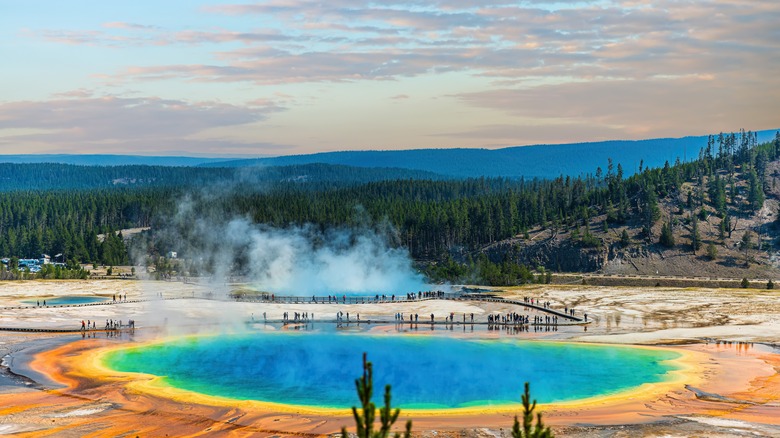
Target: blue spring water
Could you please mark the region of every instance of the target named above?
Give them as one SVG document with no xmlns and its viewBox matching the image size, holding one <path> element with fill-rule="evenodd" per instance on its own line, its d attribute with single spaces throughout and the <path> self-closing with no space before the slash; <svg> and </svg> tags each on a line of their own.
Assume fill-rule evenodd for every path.
<svg viewBox="0 0 780 438">
<path fill-rule="evenodd" d="M 35 305 L 38 303 L 42 306 L 45 299 L 47 305 L 51 306 L 56 305 L 67 305 L 88 304 L 106 301 L 108 299 L 104 297 L 88 296 L 61 296 L 63 297 L 46 298 L 42 298 L 34 300 L 26 300 L 22 302 L 29 305 Z"/>
<path fill-rule="evenodd" d="M 255 400 L 295 405 L 341 408 L 350 407 L 358 403 L 354 382 L 362 373 L 362 353 L 366 352 L 374 367 L 375 402 L 381 405 L 385 384 L 392 384 L 393 405 L 404 408 L 423 409 L 518 404 L 525 381 L 531 382 L 532 396 L 541 403 L 571 400 L 614 393 L 646 383 L 663 381 L 673 366 L 664 362 L 681 356 L 674 352 L 626 347 L 513 340 L 479 340 L 429 336 L 403 336 L 325 333 L 288 334 L 284 333 L 259 333 L 250 335 L 186 338 L 160 344 L 114 351 L 105 358 L 106 366 L 119 371 L 145 373 L 164 377 L 168 385 L 196 392 L 238 399 Z"/>
</svg>

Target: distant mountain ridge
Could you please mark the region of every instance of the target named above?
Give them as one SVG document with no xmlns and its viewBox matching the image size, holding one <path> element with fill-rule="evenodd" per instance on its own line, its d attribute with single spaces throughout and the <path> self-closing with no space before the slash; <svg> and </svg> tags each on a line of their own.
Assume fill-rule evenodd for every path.
<svg viewBox="0 0 780 438">
<path fill-rule="evenodd" d="M 692 136 L 692 137 L 637 140 L 620 140 L 552 145 L 519 146 L 493 150 L 485 149 L 431 149 L 327 152 L 323 153 L 225 161 L 217 163 L 205 163 L 200 166 L 217 167 L 275 166 L 314 163 L 334 164 L 358 167 L 389 167 L 422 170 L 452 177 L 465 177 L 554 178 L 562 175 L 577 176 L 594 173 L 598 166 L 606 171 L 607 161 L 611 157 L 616 168 L 619 163 L 627 176 L 637 172 L 641 161 L 644 167 L 660 167 L 668 160 L 672 165 L 678 157 L 682 161 L 689 161 L 698 158 L 699 151 L 706 146 L 708 136 Z M 759 144 L 774 139 L 776 130 L 757 131 Z"/>
<path fill-rule="evenodd" d="M 517 146 L 498 149 L 473 149 L 469 148 L 326 152 L 310 154 L 242 159 L 177 156 L 166 156 L 45 154 L 41 155 L 0 155 L 0 163 L 52 163 L 91 166 L 117 166 L 138 165 L 171 167 L 230 168 L 261 166 L 270 167 L 312 164 L 323 164 L 363 168 L 376 168 L 430 172 L 435 180 L 442 176 L 453 178 L 481 177 L 536 178 L 555 178 L 559 176 L 578 176 L 595 173 L 598 166 L 606 172 L 607 160 L 612 158 L 615 168 L 620 163 L 626 176 L 637 172 L 641 161 L 644 167 L 662 167 L 667 160 L 672 164 L 675 160 L 688 161 L 696 159 L 701 149 L 706 146 L 707 136 L 691 136 L 680 138 L 666 138 L 639 140 L 618 140 L 550 145 Z M 773 140 L 777 129 L 756 131 L 759 143 Z M 405 178 L 412 175 L 401 172 L 398 177 Z"/>
<path fill-rule="evenodd" d="M 12 155 L 0 155 L 0 163 L 50 163 L 92 166 L 107 166 L 140 165 L 175 167 L 191 167 L 209 163 L 216 163 L 236 160 L 232 158 L 219 158 L 176 156 L 152 156 L 130 155 L 94 154 L 16 154 Z"/>
</svg>

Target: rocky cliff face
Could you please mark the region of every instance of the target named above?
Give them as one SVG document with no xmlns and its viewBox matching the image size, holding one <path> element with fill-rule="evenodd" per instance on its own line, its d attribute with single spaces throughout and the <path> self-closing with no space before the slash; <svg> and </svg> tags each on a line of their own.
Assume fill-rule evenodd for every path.
<svg viewBox="0 0 780 438">
<path fill-rule="evenodd" d="M 749 267 L 744 264 L 744 253 L 718 245 L 720 254 L 717 260 L 710 260 L 702 249 L 694 255 L 687 245 L 678 245 L 674 248 L 664 248 L 659 245 L 650 245 L 634 243 L 624 249 L 617 242 L 595 248 L 584 247 L 578 243 L 574 243 L 564 234 L 540 239 L 510 239 L 498 242 L 481 250 L 494 262 L 501 262 L 506 259 L 526 266 L 532 269 L 542 266 L 547 270 L 555 272 L 597 272 L 616 275 L 668 275 L 686 277 L 695 276 L 717 278 L 755 278 L 764 279 L 780 277 L 780 251 L 753 251 Z"/>
<path fill-rule="evenodd" d="M 506 240 L 487 247 L 483 251 L 493 261 L 498 262 L 503 260 L 507 257 L 511 260 L 529 267 L 534 268 L 541 266 L 548 270 L 559 272 L 592 272 L 602 269 L 609 255 L 608 251 L 603 248 L 584 248 L 578 245 L 574 245 L 569 239 L 560 239 L 553 237 L 537 241 Z"/>
</svg>

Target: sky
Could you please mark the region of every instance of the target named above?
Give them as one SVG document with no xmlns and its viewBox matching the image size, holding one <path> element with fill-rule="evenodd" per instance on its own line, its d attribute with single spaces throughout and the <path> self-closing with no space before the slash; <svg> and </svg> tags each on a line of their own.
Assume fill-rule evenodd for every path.
<svg viewBox="0 0 780 438">
<path fill-rule="evenodd" d="M 285 155 L 340 150 L 397 149 L 462 147 L 495 148 L 519 145 L 700 135 L 727 131 L 780 128 L 780 2 L 773 0 L 585 0 L 577 2 L 543 1 L 390 0 L 377 2 L 358 0 L 277 0 L 250 2 L 207 0 L 0 0 L 0 154 L 52 153 L 217 156 Z"/>
</svg>

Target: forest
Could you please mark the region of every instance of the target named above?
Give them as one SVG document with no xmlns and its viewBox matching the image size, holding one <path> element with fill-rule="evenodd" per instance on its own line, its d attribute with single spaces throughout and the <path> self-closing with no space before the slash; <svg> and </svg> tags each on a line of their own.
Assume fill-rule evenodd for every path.
<svg viewBox="0 0 780 438">
<path fill-rule="evenodd" d="M 763 206 L 767 163 L 780 157 L 780 133 L 770 142 L 759 144 L 755 133 L 743 132 L 710 136 L 695 161 L 669 163 L 657 168 L 643 168 L 626 178 L 621 165 L 614 166 L 611 160 L 588 176 L 578 177 L 561 176 L 550 180 L 533 179 L 479 178 L 444 180 L 436 175 L 413 171 L 362 169 L 325 165 L 311 165 L 273 169 L 260 178 L 245 169 L 137 166 L 91 167 L 45 164 L 1 164 L 0 219 L 0 257 L 37 257 L 40 253 L 64 254 L 70 263 L 130 264 L 129 245 L 118 230 L 146 226 L 152 230 L 137 237 L 151 257 L 158 257 L 175 248 L 183 258 L 199 249 L 196 236 L 183 242 L 167 241 L 169 233 L 157 232 L 168 228 L 184 199 L 201 219 L 219 223 L 238 217 L 277 227 L 308 224 L 320 227 L 356 227 L 388 221 L 397 231 L 393 245 L 406 247 L 416 261 L 425 264 L 432 279 L 480 278 L 487 283 L 517 283 L 532 279 L 530 268 L 484 259 L 477 250 L 492 243 L 526 234 L 532 228 L 559 229 L 577 227 L 581 245 L 600 245 L 580 228 L 592 216 L 605 214 L 608 223 L 619 224 L 631 220 L 641 224 L 647 243 L 657 243 L 659 236 L 652 236 L 652 226 L 661 219 L 658 201 L 679 195 L 683 182 L 695 182 L 697 189 L 687 195 L 687 208 L 707 206 L 725 219 L 732 214 L 749 214 Z M 735 186 L 741 181 L 749 188 L 746 196 L 737 196 Z M 145 183 L 111 184 L 118 178 L 134 179 Z M 180 235 L 187 236 L 187 222 L 177 222 Z"/>
</svg>

